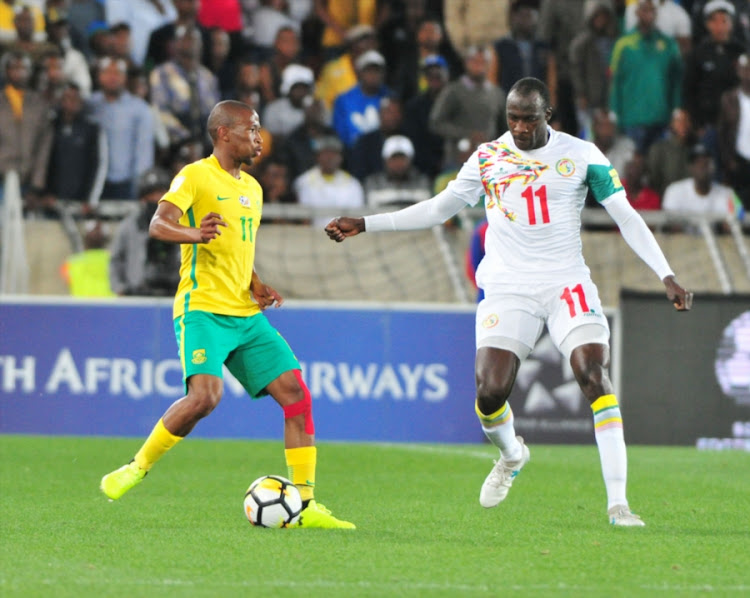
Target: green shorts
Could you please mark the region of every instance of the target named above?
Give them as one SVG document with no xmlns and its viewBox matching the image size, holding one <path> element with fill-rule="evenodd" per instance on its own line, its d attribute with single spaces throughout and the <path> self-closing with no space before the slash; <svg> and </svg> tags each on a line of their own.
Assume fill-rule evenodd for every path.
<svg viewBox="0 0 750 598">
<path fill-rule="evenodd" d="M 247 317 L 220 315 L 199 311 L 191 311 L 175 319 L 174 323 L 186 392 L 188 377 L 198 374 L 206 374 L 223 377 L 223 364 L 235 376 L 252 398 L 258 398 L 267 394 L 266 387 L 281 374 L 289 370 L 300 369 L 300 365 L 287 342 L 262 313 Z"/>
</svg>

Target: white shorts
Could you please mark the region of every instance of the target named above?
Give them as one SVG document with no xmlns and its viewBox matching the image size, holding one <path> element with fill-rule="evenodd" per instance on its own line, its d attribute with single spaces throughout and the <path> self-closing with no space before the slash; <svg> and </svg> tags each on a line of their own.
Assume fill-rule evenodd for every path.
<svg viewBox="0 0 750 598">
<path fill-rule="evenodd" d="M 583 344 L 594 343 L 609 344 L 609 325 L 603 311 L 597 288 L 589 276 L 558 282 L 530 285 L 495 285 L 485 290 L 485 297 L 478 305 L 476 315 L 476 348 L 491 347 L 509 350 L 514 353 L 522 360 L 526 358 L 536 344 L 546 324 L 552 340 L 567 359 L 574 348 Z"/>
</svg>

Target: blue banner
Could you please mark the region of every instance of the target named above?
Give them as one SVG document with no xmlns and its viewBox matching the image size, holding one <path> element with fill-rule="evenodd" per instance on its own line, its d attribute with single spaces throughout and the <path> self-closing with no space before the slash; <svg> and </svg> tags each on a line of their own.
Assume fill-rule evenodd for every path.
<svg viewBox="0 0 750 598">
<path fill-rule="evenodd" d="M 304 376 L 313 396 L 316 437 L 321 441 L 343 440 L 476 443 L 484 439 L 474 413 L 474 308 L 426 309 L 380 306 L 356 308 L 288 304 L 265 312 L 271 322 L 285 337 L 303 365 Z M 184 394 L 169 302 L 122 301 L 101 303 L 65 301 L 61 302 L 0 303 L 0 433 L 124 436 L 145 436 L 170 404 Z M 218 408 L 198 425 L 192 435 L 206 437 L 281 439 L 283 427 L 282 411 L 271 398 L 251 401 L 237 381 L 225 370 L 225 394 Z"/>
</svg>

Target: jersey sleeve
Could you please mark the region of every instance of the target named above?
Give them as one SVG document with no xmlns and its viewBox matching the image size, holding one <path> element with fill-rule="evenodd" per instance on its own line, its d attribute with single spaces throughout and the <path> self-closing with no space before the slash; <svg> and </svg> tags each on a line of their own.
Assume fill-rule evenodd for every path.
<svg viewBox="0 0 750 598">
<path fill-rule="evenodd" d="M 618 174 L 616 170 L 600 150 L 592 143 L 589 144 L 589 156 L 585 181 L 593 196 L 598 203 L 602 203 L 605 200 L 616 195 L 621 195 L 625 196 L 625 191 Z"/>
<path fill-rule="evenodd" d="M 480 177 L 478 151 L 477 149 L 463 165 L 455 179 L 449 182 L 446 188 L 453 196 L 459 198 L 469 205 L 475 206 L 484 192 L 483 184 Z"/>
<path fill-rule="evenodd" d="M 167 201 L 175 205 L 182 210 L 183 214 L 192 206 L 195 201 L 196 195 L 196 187 L 195 183 L 196 177 L 195 168 L 191 165 L 187 165 L 174 177 L 168 191 L 162 197 L 160 201 Z"/>
</svg>

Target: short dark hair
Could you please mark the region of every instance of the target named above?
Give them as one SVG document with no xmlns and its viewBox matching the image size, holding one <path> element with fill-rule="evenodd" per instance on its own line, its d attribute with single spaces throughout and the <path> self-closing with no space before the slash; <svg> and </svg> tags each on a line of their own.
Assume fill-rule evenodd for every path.
<svg viewBox="0 0 750 598">
<path fill-rule="evenodd" d="M 517 81 L 511 88 L 508 93 L 508 95 L 515 92 L 524 97 L 528 97 L 535 92 L 538 93 L 542 100 L 544 110 L 551 108 L 551 100 L 549 90 L 545 83 L 538 79 L 533 77 L 526 77 Z"/>
</svg>

